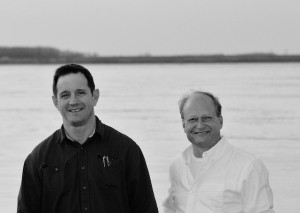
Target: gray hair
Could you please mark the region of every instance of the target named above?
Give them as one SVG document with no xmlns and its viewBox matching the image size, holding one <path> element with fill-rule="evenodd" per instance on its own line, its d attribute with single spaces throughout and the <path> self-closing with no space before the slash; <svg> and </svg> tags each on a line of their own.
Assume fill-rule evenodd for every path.
<svg viewBox="0 0 300 213">
<path fill-rule="evenodd" d="M 206 92 L 199 90 L 191 90 L 191 91 L 183 95 L 181 99 L 178 101 L 179 109 L 181 116 L 182 119 L 184 119 L 183 110 L 185 104 L 190 97 L 195 94 L 204 95 L 205 95 L 211 98 L 213 102 L 215 109 L 216 116 L 219 117 L 222 115 L 222 107 L 217 97 L 212 94 L 213 93 Z"/>
</svg>

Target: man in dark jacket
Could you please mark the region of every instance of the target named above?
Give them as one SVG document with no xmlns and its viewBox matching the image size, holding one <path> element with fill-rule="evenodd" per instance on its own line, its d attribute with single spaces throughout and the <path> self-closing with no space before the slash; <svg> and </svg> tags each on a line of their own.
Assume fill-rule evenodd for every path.
<svg viewBox="0 0 300 213">
<path fill-rule="evenodd" d="M 34 149 L 27 157 L 24 164 L 21 185 L 18 198 L 17 213 L 79 213 L 83 212 L 90 213 L 157 213 L 158 211 L 147 166 L 142 152 L 137 144 L 127 136 L 104 124 L 95 116 L 94 109 L 99 97 L 99 90 L 95 86 L 91 73 L 81 65 L 73 64 L 68 64 L 56 69 L 53 81 L 53 103 L 63 117 L 63 125 Z"/>
</svg>

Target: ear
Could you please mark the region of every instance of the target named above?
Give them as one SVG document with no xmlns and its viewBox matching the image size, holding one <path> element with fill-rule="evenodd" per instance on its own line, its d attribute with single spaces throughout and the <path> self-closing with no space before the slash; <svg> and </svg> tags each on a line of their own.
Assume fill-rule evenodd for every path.
<svg viewBox="0 0 300 213">
<path fill-rule="evenodd" d="M 97 103 L 100 96 L 100 94 L 99 89 L 96 89 L 94 90 L 92 95 L 94 96 L 92 97 L 94 101 L 94 105 L 95 107 Z"/>
<path fill-rule="evenodd" d="M 185 127 L 185 123 L 183 118 L 182 120 L 182 126 L 184 130 L 185 134 L 186 132 Z"/>
<path fill-rule="evenodd" d="M 53 103 L 56 108 L 57 108 L 58 102 L 57 97 L 53 95 L 52 98 Z"/>
<path fill-rule="evenodd" d="M 220 130 L 222 128 L 223 124 L 223 119 L 222 115 L 218 117 L 219 122 L 221 127 Z"/>
</svg>

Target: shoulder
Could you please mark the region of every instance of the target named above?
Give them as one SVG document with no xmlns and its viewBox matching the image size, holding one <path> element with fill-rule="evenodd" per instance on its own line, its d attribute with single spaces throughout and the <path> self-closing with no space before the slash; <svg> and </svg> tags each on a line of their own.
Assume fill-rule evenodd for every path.
<svg viewBox="0 0 300 213">
<path fill-rule="evenodd" d="M 232 157 L 234 157 L 243 162 L 252 162 L 258 159 L 259 158 L 255 155 L 251 153 L 234 146 L 230 145 L 229 144 L 229 148 L 231 151 Z"/>
<path fill-rule="evenodd" d="M 220 147 L 221 147 L 220 150 L 222 150 L 218 153 L 221 153 L 220 157 L 224 160 L 228 159 L 234 162 L 245 164 L 256 160 L 258 158 L 255 155 L 242 149 L 241 149 L 238 147 L 230 144 L 229 140 L 225 137 L 223 136 L 221 140 Z"/>
<path fill-rule="evenodd" d="M 61 131 L 57 130 L 56 131 L 38 144 L 27 157 L 26 160 L 27 161 L 41 161 L 48 152 L 53 149 L 54 146 L 59 142 L 60 132 Z"/>
<path fill-rule="evenodd" d="M 103 124 L 104 130 L 104 138 L 106 138 L 108 140 L 111 151 L 115 150 L 113 151 L 120 153 L 124 153 L 129 151 L 134 152 L 141 152 L 141 150 L 139 146 L 133 139 L 117 130 L 105 124 Z"/>
<path fill-rule="evenodd" d="M 260 158 L 253 154 L 236 147 L 232 146 L 230 146 L 231 154 L 231 158 L 235 165 L 235 168 L 240 168 L 242 171 L 242 167 L 244 172 L 243 172 L 245 176 L 249 175 L 249 173 L 253 172 L 262 174 L 267 175 L 267 170 L 263 162 Z"/>
<path fill-rule="evenodd" d="M 171 175 L 175 175 L 176 176 L 181 173 L 183 172 L 186 167 L 186 164 L 188 160 L 191 149 L 191 146 L 189 146 L 181 153 L 174 158 L 173 159 L 171 165 L 170 163 L 169 171 Z"/>
<path fill-rule="evenodd" d="M 111 127 L 105 124 L 103 124 L 104 130 L 104 137 L 109 137 L 109 140 L 112 142 L 117 142 L 120 146 L 120 142 L 123 145 L 137 145 L 130 137 Z"/>
<path fill-rule="evenodd" d="M 105 124 L 103 124 L 104 130 L 104 134 L 110 134 L 110 138 L 117 139 L 125 143 L 132 143 L 133 141 L 130 137 L 113 128 L 114 127 L 111 127 Z"/>
</svg>

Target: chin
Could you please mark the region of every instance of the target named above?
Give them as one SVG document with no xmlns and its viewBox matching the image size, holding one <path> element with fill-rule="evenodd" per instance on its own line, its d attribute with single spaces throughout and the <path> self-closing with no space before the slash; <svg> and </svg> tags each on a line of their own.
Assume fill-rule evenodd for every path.
<svg viewBox="0 0 300 213">
<path fill-rule="evenodd" d="M 72 126 L 80 126 L 84 124 L 84 120 L 82 119 L 78 119 L 80 118 L 76 119 L 72 118 L 74 119 L 68 119 L 67 122 Z"/>
<path fill-rule="evenodd" d="M 207 143 L 204 141 L 194 141 L 193 144 L 196 145 L 202 145 Z"/>
</svg>

